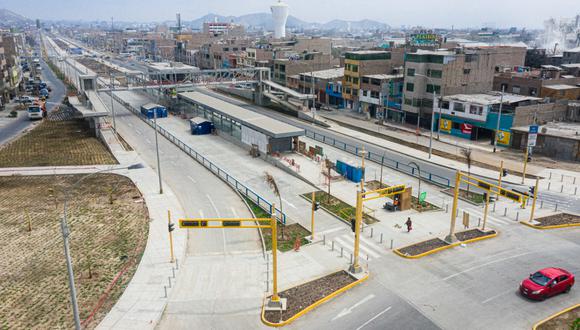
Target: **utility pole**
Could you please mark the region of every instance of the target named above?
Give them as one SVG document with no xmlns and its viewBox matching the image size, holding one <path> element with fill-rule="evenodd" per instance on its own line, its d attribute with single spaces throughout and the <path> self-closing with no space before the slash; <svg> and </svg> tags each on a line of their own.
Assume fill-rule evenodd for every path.
<svg viewBox="0 0 580 330">
<path fill-rule="evenodd" d="M 451 243 L 455 241 L 455 237 L 454 236 L 456 220 L 457 212 L 458 200 L 459 192 L 461 181 L 461 172 L 457 170 L 456 175 L 455 186 L 453 203 L 451 215 L 449 236 L 447 236 L 445 240 L 449 243 Z"/>
<path fill-rule="evenodd" d="M 69 240 L 70 232 L 67 223 L 67 212 L 66 204 L 67 200 L 65 199 L 64 215 L 61 219 L 61 229 L 63 237 L 64 245 L 64 250 L 66 261 L 69 282 L 69 286 L 74 319 L 75 325 L 75 330 L 81 330 L 81 325 L 79 312 L 77 298 L 73 269 L 70 254 Z"/>
<path fill-rule="evenodd" d="M 504 162 L 502 159 L 500 162 L 500 168 L 498 181 L 498 185 L 501 189 L 501 185 L 503 174 L 503 170 Z M 500 194 L 498 194 L 496 198 L 496 201 L 498 201 L 500 196 Z"/>
<path fill-rule="evenodd" d="M 111 86 L 111 108 L 113 123 L 113 128 L 115 132 L 115 134 L 117 134 L 116 127 L 115 113 L 114 104 L 114 98 L 113 100 L 114 92 L 114 78 L 112 75 L 111 71 L 109 71 Z"/>
<path fill-rule="evenodd" d="M 158 139 L 157 117 L 157 108 L 155 108 L 154 111 L 154 119 L 155 141 L 156 148 L 157 164 L 158 173 L 159 187 L 159 194 L 163 194 L 162 180 L 160 162 L 159 152 Z M 158 105 L 159 105 L 161 94 L 161 73 L 159 73 L 159 80 L 158 101 Z"/>
<path fill-rule="evenodd" d="M 499 131 L 500 127 L 500 122 L 502 111 L 503 102 L 503 98 L 505 90 L 505 86 L 502 86 L 502 90 L 501 92 L 499 110 L 497 120 L 496 129 L 494 137 L 494 143 L 493 152 L 495 153 L 496 151 L 498 136 Z"/>
<path fill-rule="evenodd" d="M 173 226 L 174 226 L 171 221 L 171 214 L 170 210 L 167 211 L 168 215 L 168 230 L 169 234 L 170 250 L 170 261 L 171 263 L 175 262 L 174 253 L 173 240 L 172 231 L 174 230 Z"/>
<path fill-rule="evenodd" d="M 315 225 L 314 227 L 315 219 L 315 213 L 316 197 L 315 193 L 313 190 L 311 197 L 312 202 L 311 215 L 311 235 L 312 241 L 314 241 Z"/>
<path fill-rule="evenodd" d="M 526 145 L 526 151 L 524 157 L 523 171 L 522 175 L 522 179 L 521 183 L 524 184 L 526 173 L 527 166 L 529 155 L 529 153 L 530 147 Z"/>
<path fill-rule="evenodd" d="M 355 217 L 355 229 L 354 227 L 355 233 L 354 245 L 353 260 L 353 264 L 351 265 L 349 270 L 353 273 L 359 273 L 362 271 L 362 267 L 359 264 L 359 256 L 360 234 L 360 228 L 362 221 L 362 210 L 363 204 L 362 197 L 364 186 L 364 182 L 361 178 L 360 187 L 360 191 L 357 192 L 356 204 Z"/>
<path fill-rule="evenodd" d="M 537 177 L 534 189 L 533 199 L 531 211 L 529 221 L 531 223 L 533 221 L 535 209 L 537 198 L 538 193 L 539 177 Z"/>
</svg>

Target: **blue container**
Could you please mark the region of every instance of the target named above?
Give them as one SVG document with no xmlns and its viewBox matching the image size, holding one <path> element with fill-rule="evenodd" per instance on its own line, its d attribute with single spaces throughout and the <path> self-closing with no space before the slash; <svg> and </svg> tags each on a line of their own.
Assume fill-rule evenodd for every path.
<svg viewBox="0 0 580 330">
<path fill-rule="evenodd" d="M 192 135 L 201 135 L 210 134 L 214 128 L 214 126 L 212 122 L 202 117 L 195 117 L 197 118 L 190 119 L 190 126 Z"/>
</svg>

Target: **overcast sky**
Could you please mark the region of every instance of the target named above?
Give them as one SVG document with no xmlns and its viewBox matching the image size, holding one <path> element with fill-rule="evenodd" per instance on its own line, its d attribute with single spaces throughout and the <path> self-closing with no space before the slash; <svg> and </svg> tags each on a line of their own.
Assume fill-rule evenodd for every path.
<svg viewBox="0 0 580 330">
<path fill-rule="evenodd" d="M 403 25 L 412 26 L 420 25 L 428 27 L 479 27 L 490 24 L 496 27 L 506 27 L 510 26 L 540 28 L 544 20 L 550 18 L 572 17 L 580 13 L 580 0 L 414 0 L 410 1 L 376 0 L 284 0 L 290 7 L 290 14 L 307 21 L 323 23 L 334 19 L 357 20 L 368 18 L 389 24 L 395 27 Z M 120 21 L 156 21 L 173 20 L 177 12 L 181 13 L 183 21 L 192 20 L 209 13 L 238 16 L 245 14 L 269 11 L 269 5 L 277 0 L 49 0 L 0 0 L 0 8 L 5 8 L 31 18 L 56 19 L 110 20 L 111 16 Z"/>
</svg>

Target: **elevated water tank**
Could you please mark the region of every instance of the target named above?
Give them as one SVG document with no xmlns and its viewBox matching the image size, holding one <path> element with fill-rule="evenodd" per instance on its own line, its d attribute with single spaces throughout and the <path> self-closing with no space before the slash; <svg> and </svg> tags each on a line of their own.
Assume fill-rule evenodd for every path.
<svg viewBox="0 0 580 330">
<path fill-rule="evenodd" d="M 279 0 L 277 3 L 271 6 L 271 10 L 274 23 L 274 37 L 278 39 L 286 37 L 286 24 L 289 13 L 289 9 L 288 5 Z"/>
</svg>

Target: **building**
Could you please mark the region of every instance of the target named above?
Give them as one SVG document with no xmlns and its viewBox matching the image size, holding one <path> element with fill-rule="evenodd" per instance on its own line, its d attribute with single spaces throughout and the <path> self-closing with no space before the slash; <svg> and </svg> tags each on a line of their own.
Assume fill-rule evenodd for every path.
<svg viewBox="0 0 580 330">
<path fill-rule="evenodd" d="M 247 39 L 232 38 L 234 39 L 219 39 L 205 44 L 201 46 L 196 54 L 196 66 L 202 69 L 234 68 L 238 67 L 238 62 L 239 54 L 243 53 L 252 43 Z"/>
<path fill-rule="evenodd" d="M 564 72 L 562 68 L 550 65 L 542 65 L 540 70 L 530 70 L 526 69 L 519 72 L 508 72 L 497 74 L 493 80 L 493 90 L 500 91 L 504 90 L 505 92 L 529 96 L 535 96 L 544 98 L 549 97 L 555 99 L 560 99 L 577 100 L 577 93 L 573 87 L 580 83 L 580 77 L 562 74 Z M 559 86 L 560 87 L 550 87 L 548 86 Z M 568 85 L 568 88 L 562 85 Z"/>
<path fill-rule="evenodd" d="M 419 117 L 422 126 L 429 127 L 433 105 L 433 90 L 438 95 L 471 94 L 485 92 L 491 90 L 492 86 L 496 63 L 493 54 L 496 50 L 488 49 L 457 49 L 453 51 L 444 50 L 430 51 L 421 50 L 406 55 L 405 64 L 405 79 L 403 109 L 405 116 L 404 120 L 408 123 L 416 124 Z"/>
<path fill-rule="evenodd" d="M 383 119 L 387 119 L 400 122 L 402 118 L 402 113 L 401 106 L 403 93 L 404 75 L 400 74 L 389 75 L 385 74 L 375 74 L 373 75 L 366 75 L 362 76 L 359 94 L 359 99 L 363 113 L 367 113 L 372 118 Z"/>
<path fill-rule="evenodd" d="M 284 85 L 287 85 L 287 77 L 288 77 L 302 73 L 330 69 L 338 65 L 338 61 L 333 58 L 331 54 L 326 54 L 319 52 L 314 53 L 309 53 L 297 54 L 288 58 L 276 59 L 273 60 L 272 80 L 277 83 Z"/>
<path fill-rule="evenodd" d="M 243 25 L 239 25 L 231 23 L 219 22 L 204 22 L 203 25 L 203 33 L 207 35 L 216 36 L 221 36 L 223 35 L 232 37 L 237 36 L 245 36 L 245 29 Z"/>
<path fill-rule="evenodd" d="M 536 140 L 536 146 L 532 148 L 532 155 L 537 154 L 553 158 L 562 160 L 580 162 L 580 125 L 576 123 L 551 122 L 540 126 L 538 132 Z M 512 136 L 512 148 L 519 149 L 524 149 L 527 145 L 529 126 L 512 127 L 513 138 Z"/>
<path fill-rule="evenodd" d="M 301 74 L 288 77 L 288 87 L 289 87 L 303 94 L 316 94 L 316 99 L 318 104 L 326 107 L 343 108 L 344 106 L 344 101 L 342 98 L 342 80 L 344 73 L 344 68 L 335 68 L 331 69 L 317 71 L 301 73 Z M 314 92 L 313 89 L 313 81 L 312 77 L 314 77 Z"/>
<path fill-rule="evenodd" d="M 580 63 L 580 47 L 579 47 L 568 50 L 562 52 L 562 64 L 569 64 Z"/>
<path fill-rule="evenodd" d="M 9 88 L 9 77 L 8 70 L 5 57 L 5 52 L 3 44 L 3 38 L 0 34 L 0 106 L 4 106 L 9 100 L 9 96 L 8 92 Z"/>
<path fill-rule="evenodd" d="M 437 101 L 435 117 L 439 123 L 438 130 L 442 133 L 448 134 L 472 140 L 488 140 L 492 143 L 497 128 L 499 115 L 499 126 L 498 145 L 511 145 L 511 127 L 524 126 L 554 120 L 562 120 L 566 117 L 567 105 L 559 103 L 541 103 L 541 98 L 506 93 L 502 96 L 500 92 L 490 92 L 485 94 L 460 94 L 445 96 Z M 499 114 L 499 108 L 503 101 L 501 116 Z"/>
<path fill-rule="evenodd" d="M 359 89 L 360 91 L 363 76 L 378 74 L 392 74 L 397 69 L 397 63 L 392 60 L 392 53 L 389 51 L 381 51 L 367 50 L 365 51 L 357 51 L 345 53 L 344 62 L 344 77 L 342 83 L 342 95 L 345 101 L 345 107 L 351 109 L 362 111 L 359 99 Z"/>
</svg>

